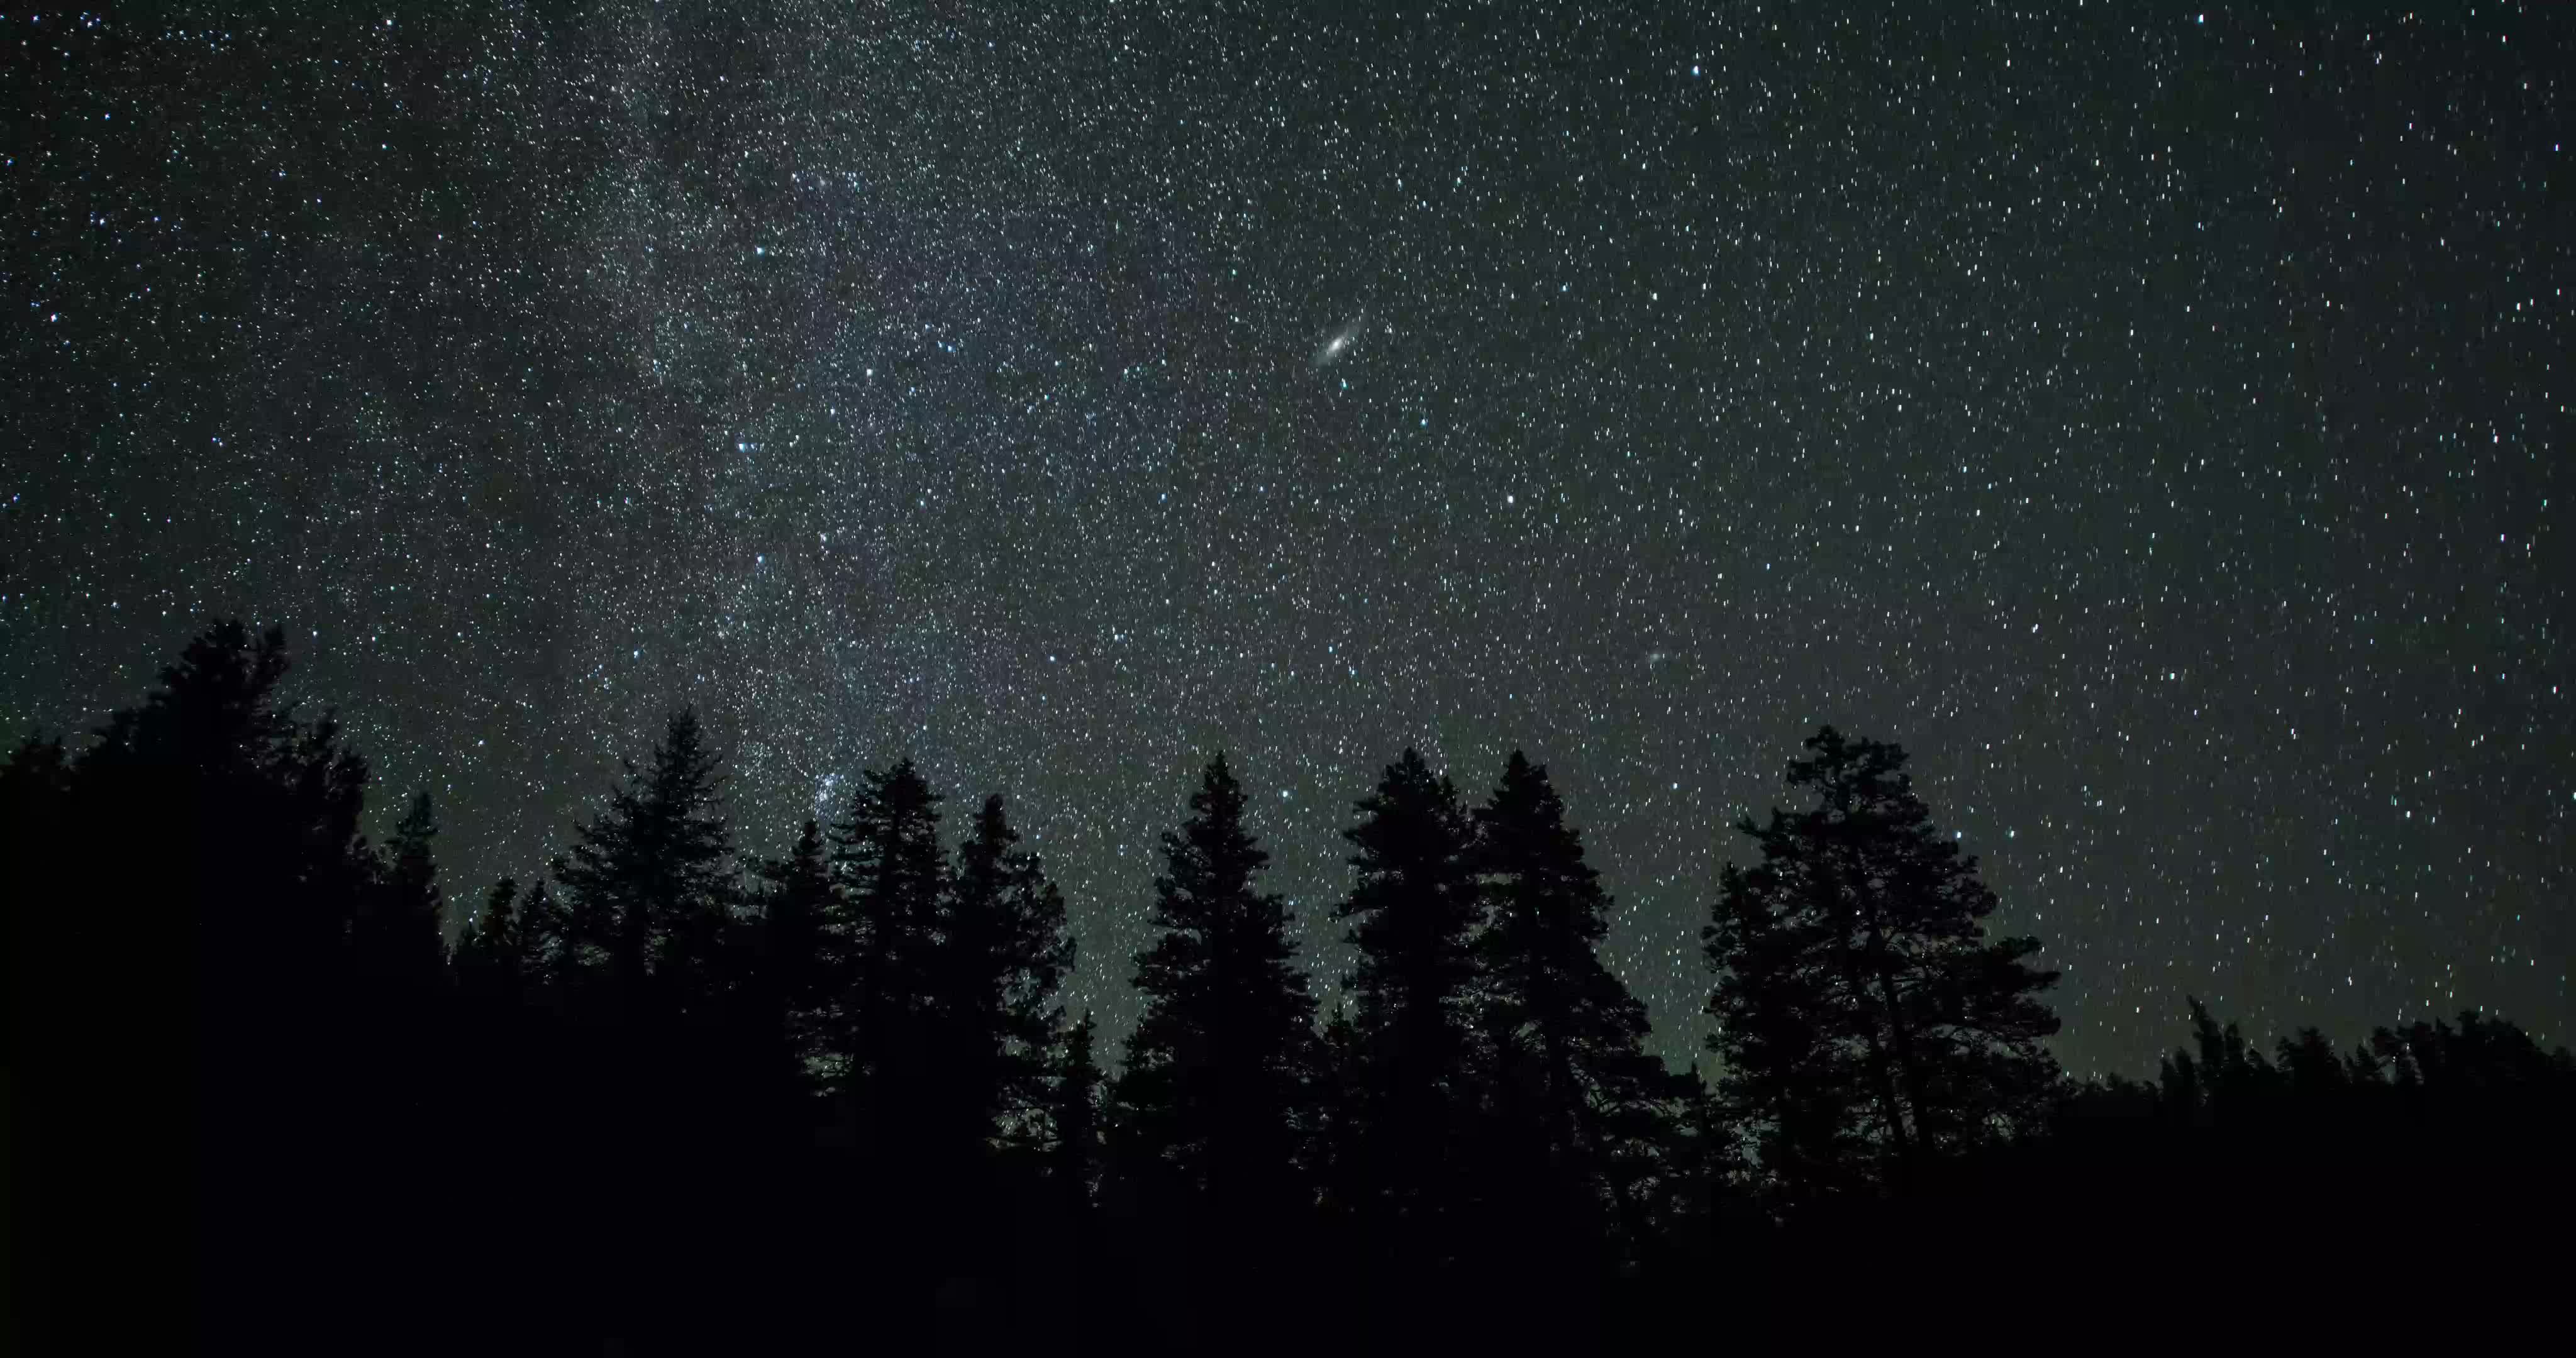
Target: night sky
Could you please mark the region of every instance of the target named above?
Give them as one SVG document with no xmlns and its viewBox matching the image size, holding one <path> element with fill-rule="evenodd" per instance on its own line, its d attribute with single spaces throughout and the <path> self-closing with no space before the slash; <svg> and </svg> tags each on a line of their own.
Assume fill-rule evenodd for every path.
<svg viewBox="0 0 2576 1358">
<path fill-rule="evenodd" d="M 1619 903 L 1609 956 L 1685 1059 L 1708 983 L 1696 942 L 1735 816 L 1786 798 L 1781 769 L 1820 721 L 1906 744 L 1939 824 L 1981 857 L 2007 927 L 2047 939 L 2071 1067 L 2149 1071 L 2194 994 L 2260 1034 L 2314 1022 L 2348 1042 L 2370 1025 L 2483 1005 L 2565 1042 L 2576 755 L 2567 451 L 2576 205 L 2566 146 L 2570 21 L 2556 5 L 2208 9 L 2169 5 L 1513 5 L 1375 17 L 1281 5 L 478 4 L 454 14 L 104 23 L 49 11 L 1 18 L 0 720 L 9 731 L 78 729 L 132 700 L 212 614 L 286 626 L 303 696 L 336 704 L 381 776 L 380 815 L 415 785 L 438 795 L 457 910 L 500 874 L 534 872 L 680 703 L 695 703 L 728 754 L 745 847 L 780 852 L 804 814 L 838 811 L 858 772 L 911 754 L 952 801 L 999 789 L 1069 894 L 1084 956 L 1071 996 L 1123 1032 L 1159 851 L 1210 751 L 1229 750 L 1326 979 L 1351 805 L 1409 742 L 1481 800 L 1514 745 L 1550 767 Z"/>
</svg>

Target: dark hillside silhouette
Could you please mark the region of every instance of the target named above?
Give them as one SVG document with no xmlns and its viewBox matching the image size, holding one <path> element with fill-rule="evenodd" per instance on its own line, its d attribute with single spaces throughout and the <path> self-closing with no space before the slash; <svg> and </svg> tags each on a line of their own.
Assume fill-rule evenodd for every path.
<svg viewBox="0 0 2576 1358">
<path fill-rule="evenodd" d="M 2426 1290 L 2438 1254 L 2555 1239 L 2569 1218 L 2576 1059 L 2485 1013 L 2385 1027 L 2345 1045 L 2309 1028 L 2264 1043 L 2192 1004 L 2154 1077 L 2069 1080 L 2041 1045 L 2055 1027 L 2033 939 L 1988 936 L 1996 901 L 1908 783 L 1898 747 L 1821 729 L 1787 778 L 1811 803 L 1744 826 L 1760 857 L 1710 883 L 1714 1069 L 1675 1074 L 1649 1053 L 1646 1012 L 1600 956 L 1612 905 L 1547 772 L 1516 752 L 1479 807 L 1408 749 L 1355 807 L 1352 890 L 1336 911 L 1357 948 L 1350 1005 L 1321 1017 L 1232 768 L 1214 757 L 1164 846 L 1150 944 L 1133 959 L 1145 1012 L 1112 1076 L 1090 1015 L 1069 1023 L 1058 998 L 1076 958 L 1062 898 L 993 795 L 948 839 L 939 794 L 909 761 L 867 775 L 836 819 L 776 827 L 779 857 L 750 856 L 724 802 L 723 756 L 684 710 L 543 873 L 492 883 L 442 947 L 435 805 L 414 793 L 383 846 L 364 839 L 367 769 L 333 724 L 283 702 L 284 640 L 227 623 L 195 640 L 153 693 L 84 741 L 28 740 L 0 771 L 7 900 L 15 1324 L 25 1352 L 258 1348 L 290 1352 L 1197 1351 L 1307 1346 L 1319 1326 L 1358 1351 L 1439 1343 L 1622 1350 L 1704 1330 L 1717 1307 L 1739 1341 L 1921 1324 L 1998 1278 L 2031 1306 L 2189 1274 L 2202 1253 L 2306 1290 L 2396 1265 Z"/>
</svg>

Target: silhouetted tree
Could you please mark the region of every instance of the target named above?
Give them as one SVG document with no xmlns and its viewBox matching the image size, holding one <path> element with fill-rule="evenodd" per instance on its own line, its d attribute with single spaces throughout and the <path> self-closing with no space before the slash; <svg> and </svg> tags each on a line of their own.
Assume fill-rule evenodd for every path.
<svg viewBox="0 0 2576 1358">
<path fill-rule="evenodd" d="M 1491 922 L 1478 944 L 1489 997 L 1487 1021 L 1502 1074 L 1501 1109 L 1515 1125 L 1497 1131 L 1497 1142 L 1530 1151 L 1529 1181 L 1547 1190 L 1533 1207 L 1565 1229 L 1595 1237 L 1610 1226 L 1630 1251 L 1642 1244 L 1646 1233 L 1644 1186 L 1677 1134 L 1672 1115 L 1697 1094 L 1697 1081 L 1680 1082 L 1644 1046 L 1650 1030 L 1645 1008 L 1597 957 L 1611 905 L 1545 772 L 1515 751 L 1489 801 L 1477 811 L 1476 862 Z"/>
<path fill-rule="evenodd" d="M 1346 1004 L 1337 1003 L 1325 1020 L 1314 1050 L 1308 1082 L 1316 1121 L 1306 1151 L 1307 1174 L 1318 1184 L 1321 1202 L 1345 1230 L 1361 1229 L 1362 1214 L 1370 1209 L 1372 1174 L 1368 1147 L 1363 1138 L 1370 1092 L 1365 1041 Z"/>
<path fill-rule="evenodd" d="M 453 959 L 466 993 L 499 1003 L 516 1003 L 525 974 L 525 936 L 516 879 L 504 877 L 489 890 L 479 911 L 461 928 Z"/>
<path fill-rule="evenodd" d="M 581 939 L 596 936 L 605 931 L 577 923 L 561 901 L 555 897 L 551 884 L 541 876 L 520 898 L 516 914 L 522 972 L 530 982 L 540 982 L 559 994 L 575 986 L 595 958 L 585 953 Z"/>
<path fill-rule="evenodd" d="M 833 1082 L 865 1139 L 893 1127 L 896 1109 L 912 1102 L 924 1077 L 922 1046 L 931 1014 L 938 917 L 947 881 L 947 858 L 939 838 L 938 798 L 909 759 L 884 772 L 865 771 L 847 819 L 831 827 L 831 860 L 839 909 L 828 933 L 838 962 L 828 1032 Z"/>
<path fill-rule="evenodd" d="M 2375 1029 L 2370 1042 L 2371 1051 L 2395 1088 L 2435 1095 L 2456 1095 L 2563 1088 L 2576 1076 L 2576 1058 L 2564 1047 L 2547 1052 L 2525 1032 L 2511 1023 L 2470 1010 L 2459 1013 L 2456 1028 L 2447 1022 L 2419 1020 L 2401 1027 Z"/>
<path fill-rule="evenodd" d="M 1353 827 L 1353 1003 L 1322 1026 L 1231 771 L 1211 762 L 1157 879 L 1157 940 L 1136 958 L 1145 1012 L 1107 1099 L 1090 1015 L 1068 1028 L 1055 998 L 1072 957 L 1063 902 L 992 797 L 949 858 L 933 793 L 909 764 L 872 775 L 839 826 L 812 823 L 739 895 L 713 760 L 685 712 L 557 868 L 565 884 L 497 882 L 440 969 L 433 808 L 417 796 L 381 848 L 363 841 L 365 764 L 281 697 L 283 637 L 214 628 L 87 749 L 29 740 L 0 769 L 0 907 L 8 911 L 10 1200 L 22 1241 L 40 1241 L 8 1303 L 51 1305 L 51 1338 L 135 1297 L 254 1297 L 281 1270 L 313 1293 L 298 1308 L 341 1341 L 423 1340 L 417 1283 L 508 1229 L 548 1238 L 545 1286 L 472 1289 L 436 1315 L 490 1337 L 598 1330 L 601 1314 L 770 1342 L 769 1321 L 900 1328 L 905 1298 L 936 1295 L 957 1337 L 996 1341 L 1014 1314 L 1056 1329 L 1133 1280 L 1138 1322 L 1198 1314 L 1197 1348 L 1276 1305 L 1279 1277 L 1318 1258 L 1361 1261 L 1335 1299 L 1361 1334 L 1390 1303 L 1459 1342 L 1592 1336 L 1653 1297 L 1726 1276 L 1742 1309 L 1814 1318 L 1804 1279 L 1905 1312 L 1955 1304 L 1958 1273 L 1906 1261 L 2009 1259 L 2025 1289 L 2061 1258 L 2075 1283 L 2190 1232 L 2269 1260 L 2325 1245 L 2549 1237 L 2575 1208 L 2576 1058 L 2485 1012 L 2384 1026 L 2344 1051 L 2312 1027 L 2259 1043 L 2197 1002 L 2155 1080 L 2062 1081 L 2035 1044 L 2052 1029 L 2029 941 L 1985 937 L 1994 900 L 1910 792 L 1895 748 L 1821 731 L 1790 776 L 1817 801 L 1755 830 L 1762 862 L 1727 870 L 1706 938 L 1726 1069 L 1715 1091 L 1647 1055 L 1644 1011 L 1599 958 L 1611 906 L 1544 772 L 1516 754 L 1472 818 L 1415 751 L 1390 766 Z M 814 1136 L 816 1075 L 867 1116 L 859 1139 Z M 2046 1201 L 2049 1251 L 2031 1249 L 2029 1203 Z M 62 1290 L 82 1270 L 115 1280 L 92 1295 Z M 197 1328 L 245 1333 L 238 1308 Z"/>
<path fill-rule="evenodd" d="M 1100 1094 L 1105 1079 L 1094 1055 L 1096 1027 L 1089 1011 L 1067 1031 L 1055 1073 L 1048 1109 L 1049 1144 L 1048 1151 L 1049 1178 L 1076 1219 L 1086 1218 L 1091 1210 L 1101 1157 Z"/>
<path fill-rule="evenodd" d="M 2319 1029 L 2304 1026 L 2292 1037 L 2279 1039 L 2276 1045 L 2277 1068 L 2293 1090 L 2303 1096 L 2322 1096 L 2348 1090 L 2352 1083 L 2352 1071 L 2332 1042 Z"/>
<path fill-rule="evenodd" d="M 18 957 L 19 1011 L 40 1016 L 48 1051 L 22 1069 L 29 1121 L 11 1130 L 48 1150 L 43 1247 L 53 1267 L 115 1279 L 114 1297 L 145 1295 L 224 1310 L 257 1289 L 249 1259 L 307 1278 L 329 1306 L 361 1310 L 377 1296 L 397 1242 L 368 1266 L 315 1244 L 356 1230 L 364 1216 L 339 1185 L 388 1165 L 419 1164 L 425 1127 L 381 1118 L 386 1091 L 419 1085 L 410 1044 L 387 1044 L 384 1023 L 428 1020 L 372 1002 L 353 944 L 353 925 L 383 879 L 383 863 L 359 836 L 368 773 L 329 716 L 303 721 L 280 691 L 289 667 L 283 634 L 223 622 L 194 638 L 141 706 L 120 710 L 68 764 L 40 746 L 12 761 L 13 815 L 60 813 L 41 852 L 63 867 L 10 909 L 42 931 L 44 955 Z M 213 1248 L 219 1228 L 246 1234 L 227 1248 Z M 387 1195 L 413 1191 L 396 1176 L 381 1183 Z M 100 1296 L 94 1314 L 124 1303 Z M 29 845 L 11 851 L 27 867 Z"/>
<path fill-rule="evenodd" d="M 1062 1017 L 1054 998 L 1074 955 L 1062 898 L 1035 855 L 1019 849 L 999 795 L 985 800 L 970 834 L 958 849 L 956 870 L 940 905 L 931 976 L 937 1073 L 953 1136 L 963 1147 L 982 1148 L 1009 1131 L 1030 1129 L 1043 1115 L 1053 1041 Z"/>
<path fill-rule="evenodd" d="M 2037 1126 L 2058 1086 L 2058 1068 L 2040 1043 L 2059 1023 L 2037 997 L 2057 976 L 2030 966 L 2034 938 L 1986 939 L 1983 923 L 1997 904 L 1955 843 L 1936 836 L 1895 745 L 1846 738 L 1829 726 L 1804 743 L 1813 756 L 1790 764 L 1789 782 L 1817 793 L 1813 808 L 1739 826 L 1761 846 L 1762 861 L 1751 869 L 1726 868 L 1704 951 L 1721 975 L 1709 1008 L 1720 1020 L 1710 1045 L 1725 1058 L 1729 1110 L 1758 1129 L 1765 1168 L 1795 1193 L 1825 1192 L 1902 1177 L 1933 1157 L 1965 1151 Z"/>
<path fill-rule="evenodd" d="M 788 857 L 762 863 L 756 874 L 763 883 L 745 933 L 749 956 L 742 967 L 751 1008 L 801 1072 L 811 1067 L 821 1056 L 820 1016 L 833 1000 L 832 948 L 826 932 L 843 912 L 820 824 L 810 819 L 804 822 Z"/>
<path fill-rule="evenodd" d="M 433 985 L 444 968 L 445 952 L 441 922 L 442 902 L 431 844 L 437 832 L 431 799 L 425 790 L 416 793 L 389 844 L 381 882 L 359 898 L 351 935 L 359 966 L 379 982 L 399 990 L 418 991 Z"/>
<path fill-rule="evenodd" d="M 1362 818 L 1343 833 L 1355 847 L 1356 885 L 1334 914 L 1353 923 L 1348 935 L 1360 959 L 1350 980 L 1361 1092 L 1352 1144 L 1361 1217 L 1382 1247 L 1418 1267 L 1437 1267 L 1457 1246 L 1451 1237 L 1467 1186 L 1459 1151 L 1469 1140 L 1479 1086 L 1471 1032 L 1476 966 L 1471 944 L 1482 913 L 1470 860 L 1472 825 L 1449 781 L 1433 773 L 1418 751 L 1407 748 L 1370 797 L 1355 804 Z"/>
<path fill-rule="evenodd" d="M 1137 955 L 1136 983 L 1145 1004 L 1115 1087 L 1122 1164 L 1176 1189 L 1188 1206 L 1238 1239 L 1272 1229 L 1282 1213 L 1306 1197 L 1295 1170 L 1309 1119 L 1308 1073 L 1315 1005 L 1288 929 L 1293 917 L 1278 896 L 1258 891 L 1253 880 L 1269 859 L 1243 825 L 1244 796 L 1221 754 L 1208 765 L 1185 827 L 1162 838 L 1168 868 L 1156 881 L 1158 942 Z"/>
<path fill-rule="evenodd" d="M 610 977 L 628 1004 L 645 998 L 648 986 L 658 1004 L 686 1007 L 701 1003 L 717 985 L 717 964 L 739 889 L 715 754 L 707 749 L 694 712 L 685 708 L 671 716 L 646 768 L 626 763 L 626 783 L 613 793 L 606 813 L 579 827 L 570 857 L 556 859 L 551 873 L 566 902 L 571 934 L 604 952 Z"/>
<path fill-rule="evenodd" d="M 2156 1084 L 2109 1076 L 2070 1089 L 2046 1138 L 2023 1141 L 1966 1185 L 1975 1202 L 2022 1200 L 2043 1192 L 2086 1207 L 2063 1215 L 2055 1246 L 2086 1277 L 2127 1251 L 2152 1252 L 2184 1234 L 2199 1234 L 2292 1269 L 2409 1240 L 2466 1240 L 2490 1233 L 2509 1239 L 2554 1230 L 2576 1206 L 2576 1183 L 2562 1150 L 2576 1127 L 2576 1057 L 2546 1053 L 2521 1030 L 2484 1014 L 2463 1014 L 2458 1025 L 2421 1021 L 2372 1033 L 2372 1056 L 2346 1056 L 2314 1028 L 2272 1042 L 2278 1062 L 2264 1061 L 2236 1023 L 2221 1023 L 2195 1000 L 2189 1007 L 2189 1040 L 2164 1058 Z M 1972 1247 L 1951 1221 L 1943 1234 Z"/>
</svg>

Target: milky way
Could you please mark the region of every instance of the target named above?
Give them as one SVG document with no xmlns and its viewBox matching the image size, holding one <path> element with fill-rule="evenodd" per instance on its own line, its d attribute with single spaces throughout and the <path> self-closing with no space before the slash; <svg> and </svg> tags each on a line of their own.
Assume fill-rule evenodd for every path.
<svg viewBox="0 0 2576 1358">
<path fill-rule="evenodd" d="M 1230 751 L 1328 978 L 1349 805 L 1408 742 L 1480 796 L 1516 744 L 1551 768 L 1620 902 L 1611 954 L 1679 1060 L 1700 1031 L 1697 932 L 1736 815 L 1782 797 L 1780 768 L 1819 721 L 1908 744 L 1940 823 L 1981 856 L 2009 926 L 2047 939 L 2075 1067 L 2146 1065 L 2192 994 L 2255 1029 L 2362 1026 L 2482 1004 L 2565 1040 L 2576 728 L 2568 703 L 2567 316 L 2566 20 L 2542 5 L 2364 20 L 2096 5 L 2037 18 L 1997 6 L 1523 6 L 1320 19 L 1260 7 L 755 5 L 733 14 L 641 3 L 145 28 L 11 13 L 0 163 L 10 382 L 0 421 L 0 714 L 14 729 L 78 727 L 128 700 L 208 615 L 238 613 L 292 630 L 302 693 L 338 704 L 388 787 L 438 793 L 455 892 L 539 865 L 675 704 L 695 703 L 729 751 L 745 840 L 771 852 L 866 768 L 911 754 L 953 798 L 1002 790 L 1071 896 L 1085 956 L 1073 993 L 1121 1027 L 1157 849 L 1209 751 Z"/>
</svg>

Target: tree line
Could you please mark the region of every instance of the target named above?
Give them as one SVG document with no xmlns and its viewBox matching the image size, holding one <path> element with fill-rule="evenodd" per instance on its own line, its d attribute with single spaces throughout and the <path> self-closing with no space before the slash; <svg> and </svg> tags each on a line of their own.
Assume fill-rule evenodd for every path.
<svg viewBox="0 0 2576 1358">
<path fill-rule="evenodd" d="M 361 834 L 368 772 L 333 722 L 283 702 L 284 637 L 223 623 L 194 640 L 157 690 L 79 745 L 30 738 L 0 773 L 11 914 L 11 1112 L 20 1327 L 42 1347 L 96 1348 L 112 1337 L 259 1336 L 281 1347 L 692 1348 L 933 1339 L 1155 1349 L 1284 1344 L 1299 1320 L 1346 1347 L 1405 1334 L 1509 1339 L 1644 1332 L 1712 1289 L 1748 1324 L 1837 1277 L 1863 1289 L 1936 1288 L 1942 1250 L 2034 1269 L 2033 1229 L 2143 1249 L 2163 1230 L 2455 1229 L 2564 1201 L 2576 1062 L 2492 1017 L 2382 1029 L 2348 1050 L 2307 1029 L 2263 1052 L 2204 1012 L 2154 1080 L 2071 1081 L 2054 1061 L 2039 941 L 1989 933 L 1996 898 L 1910 785 L 1900 747 L 1822 728 L 1787 772 L 1801 805 L 1740 826 L 1754 853 L 1715 882 L 1706 929 L 1714 1079 L 1652 1055 L 1645 1008 L 1598 956 L 1612 904 L 1546 771 L 1516 752 L 1479 800 L 1407 749 L 1343 827 L 1354 881 L 1334 910 L 1357 957 L 1344 1005 L 1323 1013 L 1222 753 L 1161 845 L 1149 947 L 1125 960 L 1142 1012 L 1115 1061 L 1060 995 L 1076 957 L 1063 900 L 995 794 L 959 818 L 909 761 L 865 774 L 833 817 L 802 823 L 782 857 L 747 858 L 725 809 L 722 764 L 686 710 L 542 873 L 494 884 L 448 944 L 430 798 L 417 794 L 383 845 Z M 2371 1175 L 2375 1216 L 2355 1213 L 2351 1174 Z"/>
</svg>

